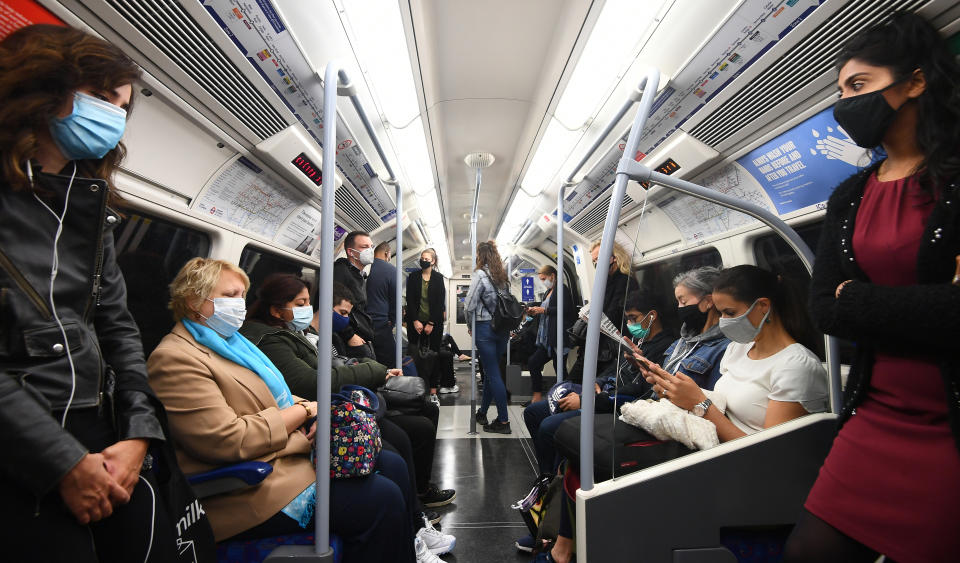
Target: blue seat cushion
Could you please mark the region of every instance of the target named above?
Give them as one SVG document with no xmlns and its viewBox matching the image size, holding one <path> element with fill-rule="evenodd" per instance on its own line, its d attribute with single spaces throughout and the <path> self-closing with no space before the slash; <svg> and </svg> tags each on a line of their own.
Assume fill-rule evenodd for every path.
<svg viewBox="0 0 960 563">
<path fill-rule="evenodd" d="M 269 538 L 238 541 L 231 541 L 221 542 L 217 547 L 217 559 L 219 563 L 258 563 L 262 561 L 277 547 L 283 545 L 312 545 L 315 541 L 314 533 L 304 533 L 280 536 Z M 334 563 L 341 563 L 343 550 L 342 541 L 335 535 L 331 534 L 330 539 L 331 546 L 334 551 Z"/>
</svg>

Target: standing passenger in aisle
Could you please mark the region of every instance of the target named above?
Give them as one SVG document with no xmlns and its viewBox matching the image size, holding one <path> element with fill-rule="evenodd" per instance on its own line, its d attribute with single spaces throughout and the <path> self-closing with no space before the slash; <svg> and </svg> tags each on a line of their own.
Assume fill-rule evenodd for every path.
<svg viewBox="0 0 960 563">
<path fill-rule="evenodd" d="M 557 270 L 552 265 L 544 265 L 539 269 L 538 277 L 547 288 L 547 293 L 540 306 L 526 308 L 528 315 L 540 316 L 534 351 L 527 360 L 527 364 L 531 378 L 532 394 L 531 403 L 542 401 L 542 370 L 547 361 L 553 362 L 555 371 L 560 375 L 561 369 L 565 380 L 566 372 L 565 362 L 567 351 L 566 331 L 572 326 L 576 315 L 573 305 L 572 294 L 568 284 L 563 285 L 563 297 L 564 317 L 562 321 L 564 340 L 562 344 L 564 361 L 558 367 L 556 354 L 557 344 L 557 300 L 555 291 L 557 276 Z"/>
<path fill-rule="evenodd" d="M 439 353 L 445 315 L 446 290 L 442 275 L 436 272 L 437 255 L 434 249 L 428 248 L 421 253 L 419 264 L 422 270 L 412 272 L 407 279 L 406 288 L 406 318 L 409 354 L 415 358 L 419 358 L 418 351 L 422 340 L 426 340 L 430 350 Z M 439 362 L 435 360 L 431 362 L 418 362 L 417 368 L 420 375 L 427 381 L 433 401 L 439 403 L 437 399 L 437 389 L 439 385 Z"/>
<path fill-rule="evenodd" d="M 484 384 L 481 405 L 475 415 L 477 422 L 483 426 L 485 432 L 511 434 L 507 409 L 507 394 L 505 385 L 500 373 L 500 357 L 506 353 L 509 334 L 495 332 L 491 326 L 491 321 L 497 305 L 497 290 L 509 291 L 509 281 L 495 242 L 489 241 L 477 244 L 477 265 L 469 287 L 464 308 L 469 328 L 476 318 L 476 345 L 479 358 L 483 365 Z M 496 401 L 498 416 L 494 422 L 487 424 L 487 413 L 490 403 Z"/>
<path fill-rule="evenodd" d="M 833 113 L 853 141 L 865 148 L 882 148 L 883 160 L 840 184 L 829 200 L 811 283 L 811 308 L 814 320 L 825 333 L 856 341 L 857 348 L 844 395 L 840 428 L 786 549 L 785 561 L 874 561 L 880 553 L 900 563 L 956 560 L 960 549 L 960 368 L 957 345 L 960 334 L 960 291 L 955 276 L 956 258 L 960 253 L 960 196 L 957 185 L 960 168 L 960 67 L 935 28 L 916 14 L 897 14 L 887 23 L 860 33 L 845 44 L 837 61 L 840 96 Z"/>
<path fill-rule="evenodd" d="M 396 344 L 394 331 L 394 324 L 396 309 L 396 267 L 390 264 L 391 254 L 389 243 L 382 242 L 374 248 L 375 260 L 371 266 L 366 286 L 367 311 L 373 326 L 373 347 L 377 361 L 390 368 L 400 368 L 396 364 Z"/>
</svg>

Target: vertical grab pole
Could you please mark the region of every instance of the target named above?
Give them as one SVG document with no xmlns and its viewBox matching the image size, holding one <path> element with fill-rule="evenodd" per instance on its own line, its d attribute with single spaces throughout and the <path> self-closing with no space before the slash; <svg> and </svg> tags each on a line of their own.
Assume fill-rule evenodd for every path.
<svg viewBox="0 0 960 563">
<path fill-rule="evenodd" d="M 588 323 L 582 387 L 580 448 L 581 448 L 580 470 L 581 474 L 581 489 L 585 491 L 593 490 L 594 482 L 593 461 L 595 384 L 600 337 L 601 314 L 603 310 L 605 288 L 609 271 L 608 265 L 611 256 L 622 204 L 629 178 L 624 170 L 628 162 L 633 162 L 633 156 L 636 152 L 646 120 L 649 114 L 658 88 L 660 75 L 658 70 L 651 67 L 641 85 L 643 92 L 639 109 L 637 113 L 617 171 L 612 198 L 610 202 L 597 260 L 598 266 L 590 303 L 591 314 Z"/>
<path fill-rule="evenodd" d="M 329 473 L 330 419 L 332 352 L 329 344 L 318 348 L 317 390 L 318 408 L 316 439 L 316 465 L 315 554 L 320 555 L 331 551 L 329 537 L 330 509 L 330 477 Z M 331 61 L 326 68 L 324 78 L 323 118 L 325 123 L 323 134 L 323 143 L 321 221 L 321 264 L 328 265 L 334 262 L 334 193 L 336 178 L 336 168 L 337 90 L 336 86 L 338 65 Z M 330 313 L 333 307 L 333 268 L 325 267 L 320 269 L 318 304 L 319 312 L 319 342 L 328 343 L 332 341 L 332 318 Z"/>
<path fill-rule="evenodd" d="M 402 190 L 399 182 L 395 182 L 396 204 L 396 253 L 395 257 L 396 265 L 395 296 L 395 363 L 394 368 L 402 368 L 402 301 L 403 279 L 402 262 L 403 234 L 402 215 L 403 211 Z"/>
<path fill-rule="evenodd" d="M 395 368 L 401 368 L 402 364 L 402 253 L 403 246 L 402 225 L 402 190 L 378 137 L 345 71 L 339 70 L 338 75 L 343 85 L 338 87 L 338 91 L 347 95 L 357 113 L 390 177 L 383 184 L 394 185 L 396 196 L 396 238 L 397 242 L 396 257 L 395 322 Z"/>
<path fill-rule="evenodd" d="M 511 270 L 513 262 L 513 253 L 507 258 L 507 272 L 508 282 L 512 274 Z M 508 335 L 508 344 L 506 354 L 506 366 L 509 366 L 511 362 L 511 348 L 509 340 L 509 332 Z M 514 247 L 513 252 L 516 252 L 516 247 Z M 504 373 L 504 377 L 506 378 L 506 374 Z"/>
<path fill-rule="evenodd" d="M 563 382 L 564 364 L 564 357 L 563 353 L 565 336 L 563 326 L 565 317 L 563 293 L 564 287 L 564 260 L 563 256 L 564 248 L 564 205 L 566 189 L 572 184 L 568 181 L 561 185 L 558 191 L 557 204 L 557 267 L 557 277 L 554 290 L 554 295 L 557 311 L 557 331 L 555 369 L 558 383 Z"/>
<path fill-rule="evenodd" d="M 477 408 L 476 394 L 477 390 L 476 376 L 478 357 L 476 343 L 476 314 L 473 314 L 471 324 L 471 346 L 472 350 L 471 359 L 471 390 L 470 401 L 471 405 L 470 420 L 470 434 L 477 434 L 477 422 L 474 414 Z M 481 170 L 478 166 L 476 169 L 476 185 L 471 217 L 471 275 L 475 275 L 477 260 L 477 232 L 478 210 L 478 201 L 481 184 Z"/>
</svg>

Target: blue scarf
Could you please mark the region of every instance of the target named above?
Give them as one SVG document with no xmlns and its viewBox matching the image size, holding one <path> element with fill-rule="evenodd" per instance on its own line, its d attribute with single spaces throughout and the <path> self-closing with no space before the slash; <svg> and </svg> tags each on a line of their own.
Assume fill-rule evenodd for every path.
<svg viewBox="0 0 960 563">
<path fill-rule="evenodd" d="M 292 406 L 293 402 L 291 390 L 272 362 L 252 343 L 238 332 L 234 333 L 230 338 L 225 339 L 212 329 L 194 322 L 188 319 L 183 319 L 183 324 L 197 342 L 209 348 L 222 357 L 250 370 L 257 374 L 264 382 L 281 409 Z"/>
</svg>

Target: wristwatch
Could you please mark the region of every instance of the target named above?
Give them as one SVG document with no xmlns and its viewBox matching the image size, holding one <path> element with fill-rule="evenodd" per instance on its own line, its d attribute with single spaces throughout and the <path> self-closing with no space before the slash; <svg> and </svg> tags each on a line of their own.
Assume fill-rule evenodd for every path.
<svg viewBox="0 0 960 563">
<path fill-rule="evenodd" d="M 705 400 L 693 406 L 691 412 L 695 415 L 699 417 L 704 417 L 708 409 L 713 403 L 708 397 Z"/>
</svg>

